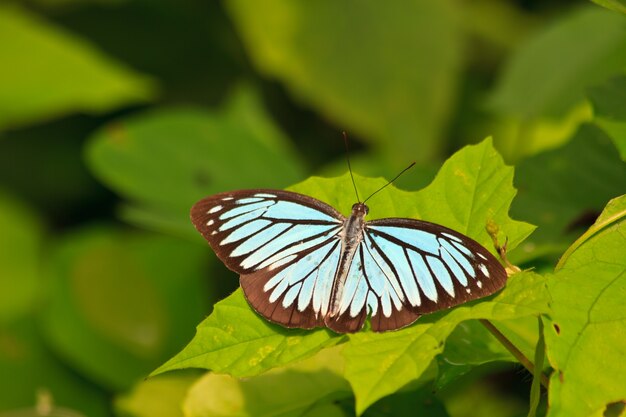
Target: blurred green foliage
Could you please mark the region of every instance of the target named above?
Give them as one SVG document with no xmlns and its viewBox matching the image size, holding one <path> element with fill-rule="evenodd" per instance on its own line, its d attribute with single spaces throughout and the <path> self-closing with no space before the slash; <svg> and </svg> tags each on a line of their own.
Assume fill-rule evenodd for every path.
<svg viewBox="0 0 626 417">
<path fill-rule="evenodd" d="M 531 377 L 520 375 L 518 362 L 475 318 L 488 318 L 525 355 L 532 359 L 537 341 L 537 315 L 543 320 L 550 385 L 541 398 L 537 416 L 600 416 L 608 408 L 618 414 L 624 400 L 626 318 L 624 314 L 625 237 L 626 143 L 626 3 L 622 0 L 511 0 L 311 1 L 293 0 L 204 2 L 199 0 L 13 0 L 0 6 L 0 416 L 53 407 L 48 415 L 121 416 L 125 417 L 278 415 L 285 416 L 347 415 L 522 416 L 528 412 Z M 509 258 L 523 268 L 535 269 L 512 277 L 506 289 L 494 297 L 420 319 L 414 326 L 393 333 L 340 336 L 326 330 L 287 330 L 264 321 L 249 308 L 233 275 L 213 255 L 189 222 L 188 210 L 198 198 L 220 191 L 253 187 L 294 189 L 320 199 L 347 213 L 355 198 L 346 170 L 341 130 L 347 131 L 359 192 L 368 194 L 390 178 L 414 159 L 418 165 L 371 201 L 371 217 L 408 216 L 443 223 L 493 248 L 484 226 L 489 220 L 499 225 L 498 240 L 508 240 Z M 147 374 L 191 366 L 213 370 L 170 372 L 145 380 Z"/>
</svg>

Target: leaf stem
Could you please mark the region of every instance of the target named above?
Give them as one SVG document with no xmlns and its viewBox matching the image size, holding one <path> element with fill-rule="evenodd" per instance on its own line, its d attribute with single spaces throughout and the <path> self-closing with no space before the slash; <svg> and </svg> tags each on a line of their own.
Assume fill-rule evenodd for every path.
<svg viewBox="0 0 626 417">
<path fill-rule="evenodd" d="M 534 375 L 535 367 L 531 361 L 502 333 L 488 320 L 484 319 L 478 319 L 510 353 L 530 372 Z M 549 384 L 547 376 L 540 372 L 540 381 L 542 386 L 547 389 Z"/>
</svg>

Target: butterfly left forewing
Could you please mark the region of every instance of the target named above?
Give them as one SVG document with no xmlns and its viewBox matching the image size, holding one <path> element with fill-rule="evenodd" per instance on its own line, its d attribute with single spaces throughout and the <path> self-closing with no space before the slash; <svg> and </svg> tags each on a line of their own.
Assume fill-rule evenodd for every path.
<svg viewBox="0 0 626 417">
<path fill-rule="evenodd" d="M 217 194 L 200 200 L 191 208 L 191 219 L 197 230 L 203 235 L 217 255 L 230 269 L 240 274 L 249 274 L 272 265 L 276 268 L 288 257 L 301 250 L 314 246 L 339 231 L 343 223 L 343 216 L 330 206 L 310 197 L 295 193 L 279 190 L 262 190 L 242 190 Z"/>
<path fill-rule="evenodd" d="M 192 207 L 191 215 L 194 225 L 206 239 L 219 257 L 230 269 L 240 274 L 240 282 L 245 295 L 252 307 L 269 320 L 290 327 L 310 328 L 323 325 L 321 318 L 328 306 L 328 301 L 341 247 L 339 237 L 345 218 L 333 208 L 313 198 L 295 193 L 277 190 L 244 190 L 213 195 L 202 200 Z"/>
</svg>

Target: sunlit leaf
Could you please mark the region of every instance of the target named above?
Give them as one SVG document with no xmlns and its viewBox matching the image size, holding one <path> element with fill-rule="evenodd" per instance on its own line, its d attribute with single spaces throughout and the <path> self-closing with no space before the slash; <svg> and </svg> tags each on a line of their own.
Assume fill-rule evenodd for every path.
<svg viewBox="0 0 626 417">
<path fill-rule="evenodd" d="M 323 329 L 314 330 L 288 329 L 270 323 L 255 313 L 250 307 L 244 297 L 242 292 L 239 288 L 235 293 L 215 305 L 213 313 L 197 327 L 194 339 L 178 354 L 151 374 L 156 375 L 170 370 L 189 368 L 203 368 L 236 376 L 247 376 L 256 375 L 272 368 L 285 365 L 312 355 L 323 348 L 337 343 L 341 340 L 330 331 Z"/>
<path fill-rule="evenodd" d="M 250 379 L 238 379 L 228 375 L 208 373 L 192 387 L 184 403 L 184 409 L 187 417 L 214 416 L 246 416 L 261 417 L 315 415 L 321 415 L 319 409 L 316 413 L 304 414 L 321 403 L 329 403 L 335 399 L 352 397 L 349 385 L 341 375 L 343 362 L 336 349 L 327 349 L 304 361 L 282 368 L 276 369 Z M 334 414 L 339 410 L 333 410 Z"/>
<path fill-rule="evenodd" d="M 626 345 L 623 341 L 626 330 L 626 310 L 622 307 L 626 293 L 626 197 L 622 196 L 613 201 L 609 209 L 599 219 L 600 227 L 586 237 L 568 257 L 559 270 L 549 279 L 548 288 L 552 298 L 551 322 L 546 328 L 545 335 L 548 359 L 554 370 L 550 380 L 548 417 L 566 415 L 571 417 L 601 415 L 608 405 L 626 398 L 626 385 L 619 383 L 626 373 Z"/>
<path fill-rule="evenodd" d="M 20 7 L 5 4 L 0 7 L 0 48 L 4 62 L 0 67 L 0 127 L 23 124 L 75 112 L 86 112 L 97 113 L 107 111 L 131 103 L 141 102 L 151 99 L 155 92 L 153 81 L 128 69 L 107 57 L 83 40 L 42 19 Z"/>
<path fill-rule="evenodd" d="M 451 102 L 455 89 L 455 81 L 461 62 L 460 32 L 456 22 L 457 10 L 453 1 L 420 1 L 380 3 L 371 0 L 360 2 L 358 7 L 334 1 L 296 1 L 274 0 L 260 3 L 233 0 L 225 3 L 254 63 L 264 73 L 283 82 L 297 100 L 311 106 L 337 124 L 377 144 L 381 151 L 393 156 L 393 162 L 415 159 L 426 161 L 441 150 L 440 137 L 451 108 Z M 337 19 L 338 16 L 351 16 L 348 20 Z"/>
<path fill-rule="evenodd" d="M 118 415 L 124 416 L 141 417 L 183 417 L 183 413 L 182 404 L 190 388 L 202 375 L 200 372 L 188 371 L 154 377 L 140 382 L 129 392 L 119 396 L 115 400 L 114 405 Z"/>
</svg>

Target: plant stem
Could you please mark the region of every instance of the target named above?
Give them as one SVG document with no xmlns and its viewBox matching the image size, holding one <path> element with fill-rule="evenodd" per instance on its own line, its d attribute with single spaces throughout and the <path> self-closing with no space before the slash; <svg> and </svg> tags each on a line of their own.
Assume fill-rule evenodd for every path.
<svg viewBox="0 0 626 417">
<path fill-rule="evenodd" d="M 535 375 L 535 367 L 531 361 L 502 333 L 488 320 L 484 319 L 478 319 L 496 338 L 531 374 Z M 539 369 L 541 385 L 547 389 L 549 384 L 547 376 L 542 373 Z"/>
</svg>

